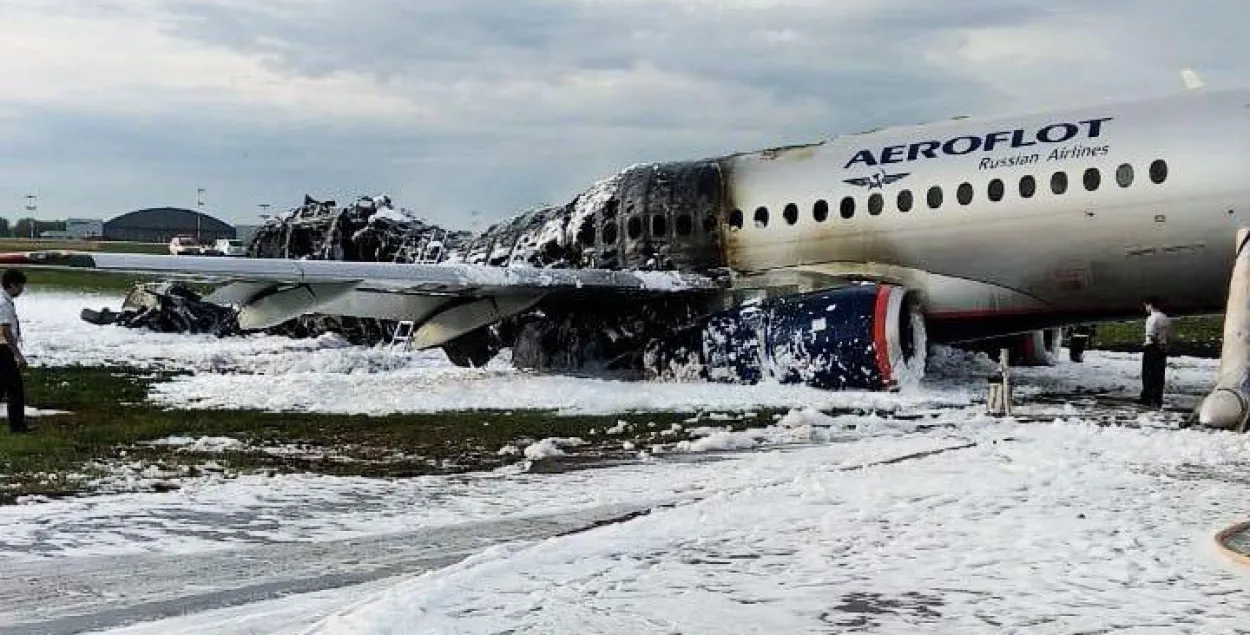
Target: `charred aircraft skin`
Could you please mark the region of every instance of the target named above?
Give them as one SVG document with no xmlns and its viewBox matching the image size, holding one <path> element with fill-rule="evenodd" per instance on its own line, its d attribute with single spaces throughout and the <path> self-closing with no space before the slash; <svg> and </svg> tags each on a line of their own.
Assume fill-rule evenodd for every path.
<svg viewBox="0 0 1250 635">
<path fill-rule="evenodd" d="M 720 164 L 714 160 L 634 166 L 595 184 L 565 205 L 534 210 L 497 224 L 462 245 L 449 259 L 494 266 L 707 272 L 725 267 L 721 236 L 725 188 Z M 636 377 L 646 372 L 642 351 L 649 343 L 695 323 L 724 306 L 726 299 L 719 294 L 693 294 L 677 298 L 642 301 L 628 294 L 612 293 L 588 301 L 585 295 L 555 295 L 544 300 L 536 310 L 506 321 L 492 330 L 498 340 L 491 347 L 512 347 L 514 364 L 520 367 L 566 372 L 607 372 Z M 482 342 L 481 333 L 470 336 Z"/>
<path fill-rule="evenodd" d="M 272 219 L 260 227 L 248 246 L 247 257 L 259 258 L 330 260 L 372 262 L 413 262 L 455 246 L 469 236 L 469 232 L 449 232 L 393 210 L 388 197 L 363 197 L 341 208 L 333 201 L 320 201 L 305 195 L 304 203 L 281 217 Z M 398 322 L 390 320 L 307 314 L 266 330 L 270 333 L 295 337 L 313 337 L 326 332 L 339 333 L 353 343 L 374 344 L 390 339 Z M 237 331 L 237 325 L 223 325 L 216 332 L 228 334 Z"/>
<path fill-rule="evenodd" d="M 726 188 L 719 161 L 708 161 L 651 164 L 632 167 L 592 186 L 565 205 L 534 210 L 501 222 L 463 244 L 459 259 L 467 263 L 500 266 L 560 267 L 606 269 L 658 269 L 701 272 L 725 267 L 720 227 L 725 207 Z"/>
</svg>

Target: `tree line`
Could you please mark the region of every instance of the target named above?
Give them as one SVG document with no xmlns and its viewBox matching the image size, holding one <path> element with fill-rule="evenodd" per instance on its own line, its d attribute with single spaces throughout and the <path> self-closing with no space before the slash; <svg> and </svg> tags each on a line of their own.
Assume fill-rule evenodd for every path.
<svg viewBox="0 0 1250 635">
<path fill-rule="evenodd" d="M 44 231 L 66 231 L 66 221 L 50 221 L 22 218 L 13 223 L 6 218 L 0 217 L 0 237 L 19 238 L 39 237 Z"/>
</svg>

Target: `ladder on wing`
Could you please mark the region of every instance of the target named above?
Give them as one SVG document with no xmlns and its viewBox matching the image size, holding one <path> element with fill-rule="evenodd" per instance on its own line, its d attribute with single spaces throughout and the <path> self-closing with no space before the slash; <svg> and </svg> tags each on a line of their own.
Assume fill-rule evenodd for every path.
<svg viewBox="0 0 1250 635">
<path fill-rule="evenodd" d="M 441 261 L 445 252 L 445 243 L 448 233 L 447 231 L 431 230 L 423 235 L 413 243 L 407 243 L 397 252 L 394 261 L 399 262 L 409 262 L 419 264 L 436 264 Z"/>
<path fill-rule="evenodd" d="M 415 322 L 406 320 L 398 322 L 395 328 L 390 345 L 392 349 L 397 346 L 401 346 L 403 351 L 408 351 L 411 345 L 412 339 L 415 333 Z"/>
<path fill-rule="evenodd" d="M 418 257 L 417 262 L 424 264 L 436 264 L 442 260 L 447 232 L 435 229 L 426 234 L 422 241 Z"/>
</svg>

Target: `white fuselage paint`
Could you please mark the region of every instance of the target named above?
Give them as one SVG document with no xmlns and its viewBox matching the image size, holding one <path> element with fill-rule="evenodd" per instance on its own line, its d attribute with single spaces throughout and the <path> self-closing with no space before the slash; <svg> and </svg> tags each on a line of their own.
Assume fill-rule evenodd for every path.
<svg viewBox="0 0 1250 635">
<path fill-rule="evenodd" d="M 929 317 L 948 318 L 1018 314 L 1138 314 L 1143 296 L 1159 295 L 1178 313 L 1222 310 L 1234 254 L 1229 245 L 1238 227 L 1250 221 L 1250 90 L 1188 93 L 1171 98 L 1014 117 L 966 119 L 839 137 L 820 144 L 735 155 L 726 159 L 731 205 L 742 212 L 742 228 L 726 227 L 725 240 L 729 265 L 749 279 L 799 271 L 830 276 L 863 275 L 899 280 L 921 292 Z M 907 175 L 880 187 L 848 184 L 845 180 L 897 175 Z M 1157 160 L 1166 161 L 1167 177 L 1160 185 L 1151 181 L 1150 167 Z M 1053 194 L 1050 181 L 1056 172 L 1067 173 L 1067 192 Z M 1102 182 L 1091 192 L 1083 184 L 1085 171 L 1097 169 Z M 1037 182 L 1033 197 L 1021 197 L 1020 182 L 1029 175 Z M 1003 181 L 1003 199 L 991 202 L 988 193 L 992 179 Z M 1116 179 L 1123 164 L 1133 169 L 1133 183 L 1123 188 Z M 897 196 L 910 189 L 914 201 L 909 212 L 899 211 Z M 933 210 L 927 201 L 929 187 L 942 189 L 942 204 Z M 883 208 L 876 216 L 868 211 L 871 194 L 882 194 Z M 813 207 L 826 200 L 829 216 L 822 222 L 814 220 Z M 973 196 L 966 206 L 956 198 L 963 183 L 971 185 Z M 845 219 L 840 212 L 844 197 L 854 200 L 854 215 Z M 767 209 L 768 224 L 762 228 L 753 222 L 758 208 Z M 784 217 L 787 204 L 798 206 L 797 221 L 792 224 Z M 949 140 L 945 155 L 932 142 Z M 1077 131 L 1069 141 L 1049 143 L 1072 133 L 1071 123 Z"/>
</svg>

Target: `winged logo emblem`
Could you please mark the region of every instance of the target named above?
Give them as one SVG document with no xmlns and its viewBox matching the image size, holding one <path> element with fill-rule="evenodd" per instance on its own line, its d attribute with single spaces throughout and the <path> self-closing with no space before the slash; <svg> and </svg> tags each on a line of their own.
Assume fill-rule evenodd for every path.
<svg viewBox="0 0 1250 635">
<path fill-rule="evenodd" d="M 880 189 L 909 175 L 911 173 L 900 173 L 890 174 L 880 170 L 879 172 L 868 177 L 860 177 L 843 180 L 847 184 L 865 187 L 869 189 Z"/>
</svg>

